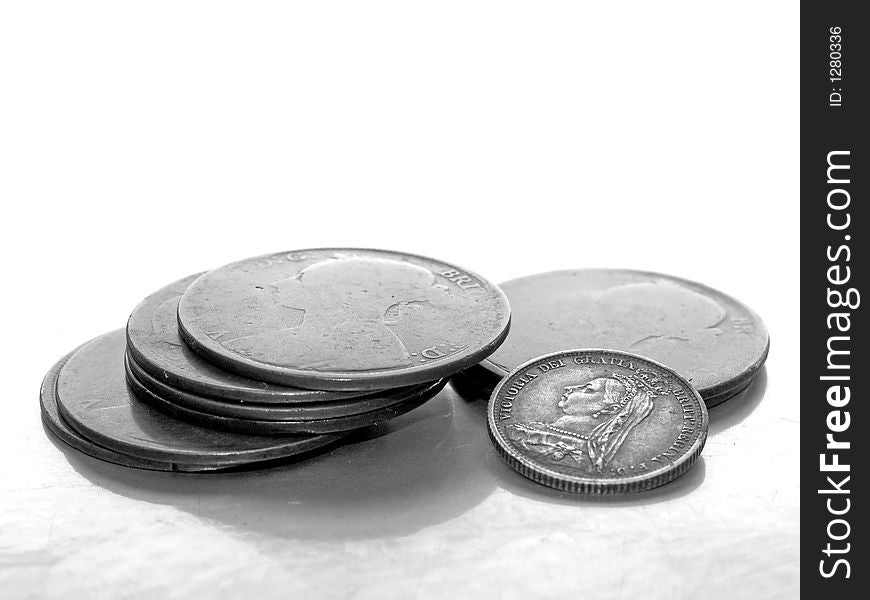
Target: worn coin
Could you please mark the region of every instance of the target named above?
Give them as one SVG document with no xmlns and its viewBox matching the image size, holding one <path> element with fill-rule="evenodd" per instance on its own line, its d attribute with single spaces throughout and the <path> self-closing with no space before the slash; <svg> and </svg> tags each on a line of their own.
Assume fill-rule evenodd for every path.
<svg viewBox="0 0 870 600">
<path fill-rule="evenodd" d="M 227 265 L 202 275 L 185 290 L 178 305 L 179 329 L 186 342 L 198 353 L 222 367 L 267 382 L 316 389 L 347 390 L 383 389 L 435 380 L 475 364 L 492 352 L 506 336 L 511 318 L 507 300 L 499 288 L 470 271 L 432 259 L 390 251 L 359 249 L 313 249 L 256 257 Z"/>
<path fill-rule="evenodd" d="M 244 462 L 219 466 L 170 462 L 163 462 L 138 458 L 134 456 L 120 453 L 95 443 L 79 434 L 67 424 L 58 412 L 56 392 L 58 374 L 70 355 L 68 355 L 55 364 L 46 376 L 40 390 L 40 401 L 43 424 L 53 436 L 74 449 L 97 459 L 123 466 L 149 470 L 181 472 L 201 472 L 235 470 L 250 466 Z M 258 466 L 264 466 L 272 461 L 252 464 Z"/>
<path fill-rule="evenodd" d="M 224 467 L 285 458 L 326 446 L 339 439 L 341 435 L 295 436 L 258 436 L 229 433 L 196 426 L 170 417 L 137 400 L 126 383 L 124 360 L 125 336 L 123 328 L 99 337 L 76 350 L 59 372 L 57 384 L 58 411 L 65 421 L 80 435 L 99 445 L 121 453 L 152 461 L 216 467 Z"/>
<path fill-rule="evenodd" d="M 446 385 L 446 378 L 422 386 L 409 396 L 403 397 L 401 401 L 380 409 L 345 417 L 325 419 L 267 421 L 247 418 L 238 418 L 203 412 L 168 400 L 145 387 L 131 374 L 128 378 L 129 384 L 139 399 L 168 414 L 188 422 L 219 430 L 257 435 L 306 434 L 326 434 L 351 431 L 386 421 L 408 412 L 435 396 Z"/>
<path fill-rule="evenodd" d="M 497 450 L 515 470 L 536 482 L 566 491 L 591 494 L 604 494 L 640 491 L 664 484 L 687 471 L 699 456 L 706 440 L 708 421 L 707 409 L 696 390 L 684 379 L 670 368 L 640 356 L 611 350 L 582 349 L 552 353 L 524 363 L 508 375 L 494 390 L 488 405 L 488 423 L 490 436 Z"/>
<path fill-rule="evenodd" d="M 171 463 L 162 463 L 140 459 L 119 453 L 94 443 L 80 435 L 67 425 L 58 412 L 56 396 L 57 377 L 59 372 L 70 356 L 68 355 L 55 364 L 45 377 L 40 390 L 40 404 L 43 423 L 52 434 L 66 444 L 79 451 L 104 461 L 131 467 L 156 470 L 171 470 Z"/>
<path fill-rule="evenodd" d="M 267 421 L 303 421 L 332 419 L 357 415 L 403 403 L 406 399 L 430 388 L 428 384 L 401 388 L 379 392 L 372 396 L 368 396 L 342 401 L 284 405 L 226 402 L 197 395 L 169 386 L 146 372 L 128 355 L 126 363 L 128 380 L 132 378 L 135 384 L 140 385 L 162 399 L 184 408 L 220 416 Z"/>
<path fill-rule="evenodd" d="M 665 364 L 685 377 L 711 406 L 729 398 L 745 388 L 765 361 L 769 346 L 768 334 L 760 318 L 746 306 L 727 295 L 700 284 L 666 275 L 641 271 L 584 269 L 543 273 L 506 282 L 501 286 L 508 297 L 512 308 L 512 329 L 504 343 L 488 358 L 469 370 L 473 378 L 494 387 L 499 380 L 522 363 L 540 355 L 568 348 L 585 347 L 605 347 L 635 353 Z"/>
<path fill-rule="evenodd" d="M 271 384 L 243 377 L 224 370 L 203 359 L 189 348 L 178 333 L 177 307 L 179 299 L 187 287 L 202 274 L 197 274 L 172 283 L 148 296 L 134 309 L 127 323 L 128 352 L 143 369 L 168 385 L 195 394 L 239 402 L 254 402 L 278 405 L 340 400 L 360 396 L 366 392 L 349 392 L 310 390 Z"/>
</svg>

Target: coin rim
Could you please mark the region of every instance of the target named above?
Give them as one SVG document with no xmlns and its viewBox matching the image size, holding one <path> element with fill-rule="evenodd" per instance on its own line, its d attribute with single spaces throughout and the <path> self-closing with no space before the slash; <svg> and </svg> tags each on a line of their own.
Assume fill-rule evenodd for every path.
<svg viewBox="0 0 870 600">
<path fill-rule="evenodd" d="M 687 380 L 665 365 L 636 354 L 603 348 L 579 348 L 553 352 L 539 356 L 520 365 L 498 383 L 490 397 L 487 407 L 487 420 L 490 439 L 500 455 L 514 470 L 529 479 L 546 486 L 573 493 L 593 495 L 617 494 L 642 491 L 660 486 L 673 480 L 688 471 L 700 455 L 706 442 L 709 424 L 709 418 L 706 405 L 698 392 Z M 700 407 L 701 417 L 697 436 L 685 454 L 663 471 L 646 475 L 637 475 L 617 480 L 601 480 L 562 474 L 544 467 L 513 449 L 499 431 L 494 408 L 502 388 L 517 374 L 540 361 L 579 353 L 591 354 L 596 353 L 614 354 L 646 362 L 672 375 L 683 384 L 693 395 Z"/>
<path fill-rule="evenodd" d="M 156 395 L 174 404 L 198 412 L 239 419 L 250 419 L 260 421 L 305 421 L 331 419 L 347 417 L 400 404 L 403 400 L 427 389 L 425 385 L 404 387 L 332 402 L 320 401 L 309 403 L 290 403 L 286 404 L 246 402 L 236 402 L 200 395 L 172 386 L 149 373 L 128 351 L 125 358 L 128 380 L 131 376 L 136 382 Z"/>
<path fill-rule="evenodd" d="M 243 435 L 296 436 L 343 436 L 359 429 L 390 420 L 417 408 L 437 395 L 446 384 L 447 379 L 443 378 L 434 382 L 403 400 L 387 407 L 344 417 L 323 419 L 270 421 L 221 415 L 197 410 L 175 403 L 152 391 L 143 384 L 128 370 L 126 374 L 128 384 L 138 400 L 165 414 L 182 422 L 213 430 Z"/>
<path fill-rule="evenodd" d="M 729 399 L 739 391 L 731 396 L 721 397 L 727 395 L 728 391 L 742 385 L 741 390 L 745 388 L 765 362 L 768 356 L 770 347 L 770 337 L 769 332 L 762 319 L 747 305 L 728 294 L 699 282 L 659 272 L 629 269 L 611 268 L 581 268 L 577 269 L 563 269 L 528 275 L 516 278 L 500 283 L 500 287 L 517 282 L 538 277 L 555 275 L 564 273 L 587 272 L 612 272 L 638 274 L 659 277 L 693 285 L 725 298 L 749 313 L 764 332 L 765 343 L 759 358 L 748 366 L 746 370 L 737 376 L 698 390 L 702 398 L 709 397 L 714 401 L 709 407 L 715 406 Z M 509 372 L 490 361 L 488 357 L 470 368 L 479 367 L 494 376 L 502 378 L 508 376 Z M 640 354 L 636 355 L 647 358 Z"/>
<path fill-rule="evenodd" d="M 304 455 L 295 455 L 285 459 L 279 458 L 253 462 L 247 461 L 220 466 L 189 464 L 180 462 L 169 462 L 141 458 L 114 450 L 99 444 L 80 434 L 68 423 L 63 418 L 58 408 L 56 392 L 58 375 L 63 366 L 76 350 L 74 350 L 54 364 L 44 378 L 40 388 L 40 408 L 42 422 L 50 437 L 57 440 L 66 446 L 91 458 L 115 465 L 158 472 L 203 473 L 223 473 L 252 468 L 266 468 L 298 459 Z M 328 445 L 313 451 L 328 450 Z"/>
<path fill-rule="evenodd" d="M 152 470 L 167 471 L 173 470 L 171 464 L 147 460 L 120 453 L 98 444 L 83 436 L 66 423 L 59 411 L 57 403 L 57 383 L 59 373 L 68 360 L 79 349 L 77 348 L 67 354 L 54 364 L 44 377 L 40 387 L 40 404 L 42 423 L 55 439 L 59 440 L 69 447 L 77 451 L 97 459 L 123 466 Z M 53 410 L 49 407 L 53 404 Z"/>
<path fill-rule="evenodd" d="M 184 464 L 207 465 L 217 467 L 228 467 L 232 465 L 251 464 L 289 458 L 307 453 L 312 450 L 329 447 L 332 443 L 345 437 L 345 433 L 314 434 L 308 435 L 264 436 L 264 443 L 262 447 L 240 451 L 220 450 L 210 454 L 200 453 L 187 449 L 173 449 L 166 445 L 156 442 L 149 446 L 137 446 L 126 440 L 114 438 L 108 433 L 79 422 L 72 416 L 65 406 L 58 387 L 57 397 L 58 411 L 66 423 L 81 436 L 117 452 L 148 460 L 171 462 L 176 462 L 172 457 L 183 458 Z M 99 340 L 111 335 L 123 335 L 123 327 L 103 334 L 90 340 L 73 351 L 67 362 L 84 349 Z M 217 432 L 227 435 L 235 435 L 229 431 Z M 194 425 L 203 429 L 211 429 L 202 425 Z M 188 422 L 180 421 L 185 425 L 194 426 Z M 134 396 L 133 401 L 139 402 L 138 398 Z M 58 383 L 61 372 L 62 368 L 58 375 Z M 173 418 L 163 414 L 168 419 Z M 125 378 L 124 385 L 128 385 Z M 275 455 L 263 456 L 271 453 Z"/>
<path fill-rule="evenodd" d="M 475 272 L 446 261 L 401 251 L 371 248 L 357 248 L 325 247 L 274 252 L 236 261 L 206 272 L 192 282 L 179 300 L 177 317 L 180 334 L 189 347 L 209 361 L 227 370 L 249 377 L 281 385 L 331 391 L 352 391 L 380 389 L 423 383 L 451 375 L 483 360 L 499 347 L 508 335 L 511 321 L 511 311 L 508 299 L 499 286 Z M 447 360 L 374 371 L 334 371 L 324 372 L 272 365 L 241 356 L 222 347 L 218 344 L 204 344 L 189 331 L 182 316 L 182 305 L 191 289 L 215 271 L 280 254 L 302 253 L 307 252 L 362 252 L 383 254 L 398 262 L 404 262 L 399 257 L 407 257 L 444 265 L 476 278 L 489 286 L 488 292 L 504 305 L 505 313 L 499 332 L 490 340 L 474 351 L 450 355 Z"/>
</svg>

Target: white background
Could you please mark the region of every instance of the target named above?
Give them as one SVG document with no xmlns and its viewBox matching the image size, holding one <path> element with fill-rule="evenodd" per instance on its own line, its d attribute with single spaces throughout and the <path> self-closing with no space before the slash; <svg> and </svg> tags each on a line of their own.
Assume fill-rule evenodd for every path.
<svg viewBox="0 0 870 600">
<path fill-rule="evenodd" d="M 798 313 L 798 5 L 784 2 L 666 3 L 462 2 L 241 3 L 209 2 L 19 2 L 0 6 L 0 196 L 3 208 L 3 418 L 0 422 L 0 595 L 8 597 L 191 597 L 536 597 L 795 597 L 798 593 Z M 701 468 L 654 494 L 607 503 L 576 500 L 536 489 L 499 463 L 465 402 L 448 391 L 436 407 L 453 436 L 421 454 L 420 469 L 450 453 L 451 465 L 432 486 L 389 474 L 401 443 L 341 451 L 316 463 L 227 479 L 144 473 L 101 464 L 50 443 L 40 424 L 37 393 L 41 378 L 55 360 L 86 339 L 121 326 L 137 300 L 174 279 L 253 254 L 317 246 L 363 246 L 405 250 L 457 263 L 497 281 L 559 268 L 624 267 L 661 271 L 706 283 L 740 298 L 765 319 L 773 343 L 764 379 L 747 396 L 711 411 L 711 433 Z M 356 504 L 354 474 L 334 467 L 370 459 L 378 464 Z M 481 485 L 471 502 L 455 478 L 464 469 Z M 311 481 L 335 472 L 325 499 Z"/>
</svg>

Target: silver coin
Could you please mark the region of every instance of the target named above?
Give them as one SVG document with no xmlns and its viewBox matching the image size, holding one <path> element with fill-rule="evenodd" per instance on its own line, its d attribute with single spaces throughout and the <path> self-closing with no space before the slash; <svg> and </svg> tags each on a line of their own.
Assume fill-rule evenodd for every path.
<svg viewBox="0 0 870 600">
<path fill-rule="evenodd" d="M 711 405 L 726 400 L 746 387 L 765 361 L 769 347 L 768 333 L 759 317 L 746 306 L 729 296 L 701 284 L 666 275 L 641 271 L 584 269 L 544 273 L 509 281 L 501 285 L 511 304 L 512 314 L 511 330 L 504 343 L 485 360 L 468 370 L 474 379 L 492 386 L 522 363 L 535 357 L 567 348 L 600 347 L 626 351 L 647 357 L 669 366 L 687 379 Z"/>
<path fill-rule="evenodd" d="M 639 491 L 662 485 L 686 472 L 700 455 L 707 436 L 708 418 L 706 406 L 695 389 L 672 369 L 640 356 L 611 350 L 581 349 L 548 354 L 524 363 L 503 379 L 493 392 L 488 405 L 488 424 L 490 436 L 498 452 L 519 473 L 539 483 L 565 491 L 590 494 L 607 494 Z"/>
<path fill-rule="evenodd" d="M 310 390 L 272 384 L 243 377 L 220 368 L 203 359 L 189 348 L 178 333 L 177 310 L 179 299 L 188 286 L 202 274 L 196 274 L 172 283 L 146 297 L 133 311 L 127 323 L 127 336 L 128 352 L 142 368 L 154 377 L 172 387 L 202 396 L 238 402 L 252 402 L 281 405 L 300 403 L 327 402 L 357 397 L 367 392 L 349 392 Z"/>
<path fill-rule="evenodd" d="M 508 302 L 499 288 L 470 271 L 432 259 L 402 253 L 363 249 L 315 249 L 269 255 L 243 260 L 206 273 L 187 287 L 178 305 L 179 331 L 194 351 L 223 368 L 263 381 L 314 389 L 349 390 L 385 389 L 431 381 L 454 373 L 482 360 L 504 339 L 510 323 Z"/>
<path fill-rule="evenodd" d="M 137 400 L 127 385 L 124 364 L 125 334 L 123 328 L 96 338 L 75 351 L 59 372 L 57 383 L 57 401 L 59 414 L 80 435 L 102 446 L 123 454 L 146 460 L 213 467 L 227 467 L 286 458 L 328 446 L 343 436 L 339 434 L 307 436 L 262 436 L 237 434 L 200 427 L 170 417 Z"/>
</svg>

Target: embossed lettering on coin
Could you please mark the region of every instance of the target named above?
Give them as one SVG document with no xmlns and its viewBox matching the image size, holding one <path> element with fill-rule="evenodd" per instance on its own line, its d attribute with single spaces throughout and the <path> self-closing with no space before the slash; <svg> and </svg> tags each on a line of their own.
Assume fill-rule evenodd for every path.
<svg viewBox="0 0 870 600">
<path fill-rule="evenodd" d="M 387 251 L 352 249 L 316 249 L 248 259 L 208 272 L 190 285 L 178 303 L 179 330 L 194 350 L 229 370 L 276 383 L 321 389 L 372 389 L 419 383 L 453 373 L 484 358 L 504 339 L 509 323 L 509 309 L 502 291 L 476 274 L 431 259 Z"/>
<path fill-rule="evenodd" d="M 672 370 L 640 356 L 608 350 L 574 350 L 547 355 L 520 366 L 495 389 L 489 403 L 489 425 L 491 438 L 502 456 L 522 474 L 540 483 L 573 492 L 602 493 L 636 491 L 661 485 L 685 472 L 699 455 L 706 438 L 707 426 L 706 407 L 695 390 Z"/>
</svg>

